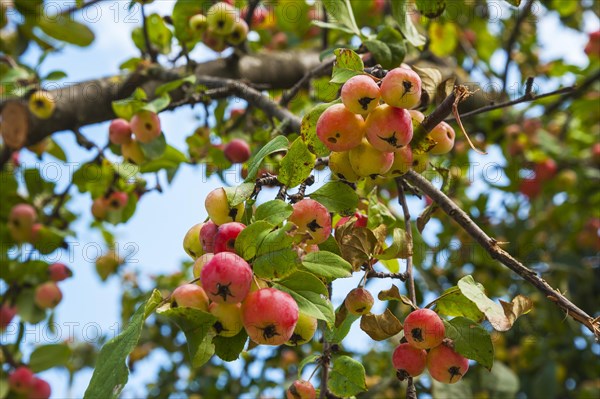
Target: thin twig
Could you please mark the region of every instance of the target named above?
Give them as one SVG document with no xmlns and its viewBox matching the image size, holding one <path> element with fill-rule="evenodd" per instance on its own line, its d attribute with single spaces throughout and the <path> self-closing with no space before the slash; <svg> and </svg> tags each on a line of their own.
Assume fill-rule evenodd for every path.
<svg viewBox="0 0 600 399">
<path fill-rule="evenodd" d="M 566 101 L 570 99 L 576 99 L 582 96 L 592 84 L 596 81 L 600 79 L 600 70 L 598 70 L 587 78 L 580 84 L 576 86 L 574 90 L 568 95 L 562 97 L 555 102 L 546 107 L 545 114 L 550 114 L 557 110 Z"/>
<path fill-rule="evenodd" d="M 102 1 L 104 0 L 91 0 L 81 5 L 80 6 L 76 5 L 65 10 L 59 13 L 59 15 L 69 15 L 77 11 L 79 11 Z"/>
<path fill-rule="evenodd" d="M 333 67 L 334 59 L 329 61 L 321 64 L 309 71 L 289 90 L 284 93 L 281 98 L 279 105 L 286 107 L 289 103 L 306 84 L 310 79 L 316 76 L 320 76 L 324 74 Z"/>
<path fill-rule="evenodd" d="M 394 273 L 378 272 L 374 270 L 370 269 L 372 270 L 368 270 L 366 274 L 366 278 L 379 278 L 384 279 L 389 278 L 394 279 L 398 279 L 402 281 L 406 281 L 407 277 L 405 273 Z"/>
<path fill-rule="evenodd" d="M 503 92 L 506 88 L 507 80 L 510 63 L 512 59 L 511 56 L 512 50 L 517 40 L 520 30 L 521 25 L 529 14 L 533 5 L 534 0 L 528 0 L 518 17 L 513 28 L 505 49 L 506 53 L 506 59 L 505 66 L 503 72 L 502 78 L 502 82 Z"/>
<path fill-rule="evenodd" d="M 324 399 L 327 397 L 328 391 L 329 366 L 331 359 L 331 346 L 323 333 L 323 353 L 320 359 L 320 364 L 322 368 L 321 372 L 320 383 L 320 392 L 319 399 Z M 332 296 L 332 285 L 330 282 L 327 287 L 328 289 L 328 296 L 330 300 Z"/>
</svg>

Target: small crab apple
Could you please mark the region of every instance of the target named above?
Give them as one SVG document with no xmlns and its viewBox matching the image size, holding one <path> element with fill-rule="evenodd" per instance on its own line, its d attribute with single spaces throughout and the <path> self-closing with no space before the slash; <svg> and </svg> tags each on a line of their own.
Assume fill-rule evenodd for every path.
<svg viewBox="0 0 600 399">
<path fill-rule="evenodd" d="M 28 367 L 24 366 L 19 366 L 9 375 L 8 380 L 11 391 L 12 391 L 18 394 L 27 394 L 30 390 L 33 384 L 35 377 L 33 373 Z"/>
<path fill-rule="evenodd" d="M 145 154 L 144 154 L 138 141 L 136 140 L 130 140 L 132 141 L 122 144 L 121 149 L 121 153 L 125 160 L 133 163 L 137 165 L 140 165 L 145 162 L 146 158 Z"/>
<path fill-rule="evenodd" d="M 325 110 L 318 119 L 316 127 L 317 136 L 329 150 L 339 152 L 346 151 L 359 145 L 364 135 L 364 121 L 362 116 L 355 114 L 350 111 L 342 104 L 334 104 Z"/>
<path fill-rule="evenodd" d="M 208 306 L 209 302 L 208 297 L 203 288 L 194 284 L 185 284 L 178 287 L 172 292 L 171 299 L 171 308 L 180 307 L 187 307 L 199 309 L 204 311 L 208 311 Z"/>
<path fill-rule="evenodd" d="M 382 152 L 374 148 L 367 140 L 363 140 L 361 144 L 349 151 L 349 160 L 352 168 L 357 175 L 363 177 L 374 176 L 388 172 L 392 165 L 394 160 L 394 155 L 390 152 Z"/>
<path fill-rule="evenodd" d="M 33 93 L 29 98 L 29 111 L 39 119 L 47 119 L 51 117 L 55 110 L 56 106 L 54 96 L 50 93 L 46 91 L 42 90 L 38 90 Z"/>
<path fill-rule="evenodd" d="M 425 118 L 425 115 L 421 112 L 417 110 L 408 110 L 409 114 L 411 115 L 411 119 L 413 124 L 413 128 L 415 128 L 420 124 L 422 123 Z"/>
<path fill-rule="evenodd" d="M 59 288 L 55 282 L 47 282 L 38 286 L 35 291 L 34 301 L 36 305 L 42 309 L 50 309 L 55 307 L 61 302 L 62 298 L 62 294 Z"/>
<path fill-rule="evenodd" d="M 217 188 L 208 194 L 205 200 L 205 207 L 210 218 L 217 226 L 226 223 L 240 221 L 244 213 L 244 207 L 243 203 L 233 207 L 230 206 L 224 188 Z"/>
<path fill-rule="evenodd" d="M 237 138 L 232 140 L 224 146 L 223 152 L 226 158 L 232 163 L 243 163 L 247 161 L 250 157 L 251 153 L 250 148 L 247 142 L 242 139 Z"/>
<path fill-rule="evenodd" d="M 407 343 L 401 343 L 394 351 L 392 357 L 392 362 L 394 367 L 398 372 L 402 379 L 409 377 L 415 377 L 421 374 L 424 370 L 426 366 L 427 356 L 427 352 L 423 349 L 414 348 L 414 347 Z"/>
<path fill-rule="evenodd" d="M 462 356 L 446 345 L 442 344 L 430 350 L 427 356 L 427 367 L 432 378 L 442 383 L 453 384 L 457 382 L 465 375 L 469 368 L 468 359 Z"/>
<path fill-rule="evenodd" d="M 108 211 L 108 203 L 105 197 L 100 197 L 95 199 L 94 200 L 92 204 L 91 211 L 91 212 L 95 219 L 98 220 L 103 220 L 106 218 Z"/>
<path fill-rule="evenodd" d="M 316 399 L 316 391 L 313 385 L 309 381 L 299 380 L 295 380 L 292 384 L 286 391 L 286 399 Z"/>
<path fill-rule="evenodd" d="M 554 177 L 558 170 L 558 165 L 552 158 L 548 158 L 536 164 L 534 168 L 536 178 L 542 181 L 548 180 Z"/>
<path fill-rule="evenodd" d="M 429 163 L 429 157 L 427 153 L 424 153 L 420 154 L 413 154 L 412 168 L 416 173 L 420 173 L 424 172 L 427 168 Z"/>
<path fill-rule="evenodd" d="M 209 307 L 209 312 L 214 315 L 217 319 L 213 326 L 217 334 L 224 337 L 232 337 L 236 335 L 241 331 L 243 327 L 241 309 L 241 303 L 232 304 L 212 302 Z"/>
<path fill-rule="evenodd" d="M 339 219 L 335 226 L 336 229 L 342 226 L 349 221 L 352 217 L 356 218 L 356 223 L 355 221 L 354 227 L 366 227 L 368 222 L 368 217 L 365 215 L 359 212 L 354 212 L 356 213 L 352 216 L 346 216 Z"/>
<path fill-rule="evenodd" d="M 159 117 L 156 113 L 146 110 L 141 110 L 133 116 L 130 123 L 131 129 L 138 141 L 142 143 L 148 143 L 160 136 L 161 132 L 161 125 Z"/>
<path fill-rule="evenodd" d="M 197 14 L 192 16 L 189 20 L 189 27 L 194 33 L 195 37 L 201 37 L 206 30 L 208 26 L 208 22 L 206 16 L 202 14 Z"/>
<path fill-rule="evenodd" d="M 242 304 L 242 318 L 244 327 L 250 338 L 257 343 L 267 345 L 281 345 L 291 338 L 299 316 L 299 311 L 298 306 L 294 299 L 287 293 L 273 288 L 264 288 L 250 293 Z"/>
<path fill-rule="evenodd" d="M 73 274 L 69 267 L 62 263 L 57 262 L 49 265 L 48 269 L 48 273 L 51 281 L 57 282 L 62 281 L 68 278 L 72 277 Z"/>
<path fill-rule="evenodd" d="M 102 281 L 105 281 L 111 274 L 115 273 L 118 267 L 123 263 L 124 263 L 124 259 L 119 256 L 115 251 L 111 250 L 106 253 L 106 254 L 99 256 L 96 260 L 95 264 L 96 270 L 98 274 Z"/>
<path fill-rule="evenodd" d="M 112 120 L 109 126 L 109 138 L 110 142 L 116 145 L 121 145 L 130 142 L 132 139 L 132 132 L 131 127 L 129 122 L 121 118 L 116 119 Z"/>
<path fill-rule="evenodd" d="M 441 344 L 444 338 L 445 332 L 445 326 L 437 313 L 429 309 L 424 308 L 413 311 L 404 319 L 404 329 L 405 337 L 410 345 L 416 348 L 423 349 L 429 349 L 437 346 Z"/>
<path fill-rule="evenodd" d="M 394 160 L 390 169 L 387 173 L 387 176 L 397 177 L 402 175 L 406 173 L 410 170 L 413 163 L 413 156 L 411 146 L 407 146 L 402 149 L 394 153 Z"/>
<path fill-rule="evenodd" d="M 241 44 L 246 40 L 249 28 L 245 20 L 241 19 L 237 19 L 234 25 L 233 31 L 228 35 L 226 39 L 230 44 L 235 46 Z"/>
<path fill-rule="evenodd" d="M 380 93 L 379 87 L 372 78 L 366 75 L 359 75 L 354 76 L 344 83 L 341 90 L 341 98 L 344 105 L 347 109 L 356 114 L 367 114 L 374 110 L 379 105 Z"/>
<path fill-rule="evenodd" d="M 388 152 L 393 152 L 398 151 L 404 147 L 411 141 L 413 134 L 413 127 L 411 117 L 407 110 L 393 107 L 384 104 L 378 107 L 369 114 L 365 122 L 365 126 L 366 136 L 370 144 L 379 151 Z"/>
<path fill-rule="evenodd" d="M 296 346 L 301 345 L 310 341 L 314 335 L 316 331 L 317 327 L 317 319 L 302 312 L 300 312 L 296 326 L 291 337 L 285 344 L 289 346 Z"/>
<path fill-rule="evenodd" d="M 310 237 L 305 243 L 312 244 L 319 244 L 327 240 L 331 233 L 331 218 L 327 208 L 315 200 L 309 199 L 303 199 L 293 205 L 293 211 L 288 220 L 298 226 L 298 233 L 302 234 L 307 233 Z"/>
<path fill-rule="evenodd" d="M 29 241 L 31 238 L 32 228 L 36 221 L 37 217 L 37 212 L 34 207 L 28 204 L 22 203 L 14 206 L 11 209 L 8 220 L 8 229 L 13 239 L 17 242 L 22 242 Z"/>
<path fill-rule="evenodd" d="M 191 227 L 187 232 L 184 238 L 183 243 L 183 247 L 185 251 L 192 259 L 196 259 L 204 254 L 200 237 L 200 233 L 205 223 L 198 223 Z"/>
<path fill-rule="evenodd" d="M 215 239 L 218 227 L 211 219 L 203 224 L 202 228 L 200 231 L 200 240 L 202 248 L 205 253 L 214 253 Z"/>
<path fill-rule="evenodd" d="M 363 315 L 369 313 L 372 308 L 374 303 L 374 299 L 370 292 L 363 288 L 355 288 L 349 292 L 346 298 L 344 303 L 347 309 L 351 314 L 358 315 Z"/>
<path fill-rule="evenodd" d="M 214 34 L 211 30 L 207 30 L 204 34 L 202 40 L 203 44 L 212 50 L 219 53 L 225 50 L 228 46 L 224 36 Z"/>
<path fill-rule="evenodd" d="M 34 377 L 32 383 L 31 388 L 28 394 L 29 399 L 49 399 L 51 395 L 51 388 L 50 384 L 46 381 L 38 377 Z"/>
<path fill-rule="evenodd" d="M 217 233 L 215 237 L 214 253 L 227 252 L 235 252 L 235 241 L 238 235 L 247 227 L 243 224 L 238 222 L 230 222 L 222 225 L 217 229 Z"/>
<path fill-rule="evenodd" d="M 352 168 L 350 164 L 348 150 L 343 152 L 331 152 L 329 157 L 329 161 L 328 165 L 332 173 L 333 174 L 340 179 L 350 182 L 356 182 L 361 179 Z"/>
<path fill-rule="evenodd" d="M 10 323 L 13 319 L 17 312 L 17 309 L 14 307 L 12 307 L 5 303 L 1 306 L 0 307 L 0 332 L 4 330 Z"/>
<path fill-rule="evenodd" d="M 381 85 L 381 96 L 385 103 L 394 107 L 407 109 L 412 108 L 419 104 L 421 96 L 421 80 L 418 74 L 410 69 L 400 67 L 390 70 L 382 80 Z"/>
<path fill-rule="evenodd" d="M 455 136 L 455 132 L 453 128 L 447 123 L 442 121 L 442 122 L 435 126 L 429 134 L 429 137 L 435 141 L 436 145 L 430 149 L 429 153 L 433 155 L 440 155 L 445 154 L 451 151 L 454 146 Z"/>
<path fill-rule="evenodd" d="M 234 29 L 237 16 L 237 12 L 235 8 L 224 2 L 218 2 L 209 8 L 207 12 L 207 19 L 208 27 L 215 35 L 226 36 L 232 33 Z"/>
<path fill-rule="evenodd" d="M 192 268 L 194 278 L 199 279 L 201 275 L 201 272 L 204 266 L 214 257 L 214 253 L 205 253 L 196 259 Z M 197 285 L 201 285 L 201 281 L 197 281 Z"/>
<path fill-rule="evenodd" d="M 206 263 L 202 269 L 200 274 L 202 285 L 212 301 L 220 303 L 238 303 L 244 300 L 250 289 L 252 278 L 252 270 L 246 261 L 234 253 L 228 252 L 218 253 Z"/>
<path fill-rule="evenodd" d="M 524 195 L 530 199 L 533 199 L 540 195 L 542 189 L 540 180 L 536 178 L 526 178 L 521 181 L 519 185 L 519 191 Z"/>
<path fill-rule="evenodd" d="M 115 191 L 110 194 L 107 199 L 107 203 L 109 210 L 114 211 L 118 211 L 124 209 L 127 204 L 129 200 L 127 193 L 119 191 Z"/>
</svg>

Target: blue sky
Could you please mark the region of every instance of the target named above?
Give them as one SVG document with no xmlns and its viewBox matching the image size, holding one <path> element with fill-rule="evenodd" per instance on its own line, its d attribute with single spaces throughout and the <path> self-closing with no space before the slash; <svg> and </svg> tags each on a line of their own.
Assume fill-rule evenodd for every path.
<svg viewBox="0 0 600 399">
<path fill-rule="evenodd" d="M 152 193 L 145 195 L 139 203 L 136 213 L 130 222 L 114 229 L 119 249 L 133 244 L 139 249 L 133 258 L 138 263 L 130 263 L 126 268 L 135 268 L 147 276 L 178 271 L 182 259 L 187 258 L 181 244 L 184 234 L 190 226 L 207 218 L 203 206 L 205 194 L 221 184 L 214 179 L 206 181 L 200 168 L 184 165 L 173 182 L 162 194 Z M 91 221 L 89 195 L 79 195 L 68 207 L 82 216 L 73 226 L 79 235 L 72 251 L 74 258 L 67 261 L 74 271 L 76 277 L 60 284 L 65 298 L 57 309 L 56 320 L 62 330 L 58 337 L 44 332 L 42 328 L 30 329 L 25 342 L 32 344 L 48 343 L 67 339 L 70 325 L 78 338 L 94 339 L 99 331 L 113 333 L 120 319 L 120 285 L 118 279 L 110 279 L 105 283 L 100 282 L 94 269 L 95 249 L 102 240 L 98 233 L 88 228 Z M 70 46 L 46 59 L 41 74 L 57 69 L 65 70 L 69 76 L 63 82 L 75 82 L 119 73 L 118 65 L 130 57 L 140 55 L 130 39 L 130 31 L 139 24 L 139 12 L 127 13 L 125 1 L 108 1 L 88 10 L 85 18 L 96 35 L 94 45 L 83 49 Z M 583 50 L 588 37 L 572 31 L 562 31 L 557 35 L 558 16 L 552 15 L 543 18 L 539 25 L 543 61 L 564 57 L 567 61 L 583 66 L 587 63 Z M 168 143 L 185 151 L 185 138 L 197 124 L 196 113 L 189 108 L 161 114 L 161 121 Z M 67 373 L 55 371 L 46 372 L 42 375 L 52 381 L 53 397 L 81 397 L 91 376 L 90 370 L 77 375 L 72 391 L 67 391 Z M 143 384 L 152 380 L 154 367 L 162 356 L 158 353 L 141 367 L 144 371 L 133 375 L 123 397 L 139 397 L 143 391 Z M 71 133 L 65 132 L 55 136 L 56 141 L 64 148 L 70 162 L 90 159 L 94 155 L 78 147 Z M 90 139 L 100 144 L 106 143 L 108 122 L 82 128 L 82 132 Z M 355 325 L 350 339 L 344 343 L 350 349 L 364 351 L 366 337 Z M 334 285 L 334 304 L 339 304 L 343 298 L 342 294 L 358 283 L 359 276 Z M 173 1 L 157 1 L 148 7 L 166 15 L 173 6 Z M 192 54 L 192 59 L 201 60 L 216 57 L 214 53 L 199 46 Z M 33 64 L 39 56 L 39 51 L 32 47 L 23 60 Z M 599 29 L 598 19 L 588 18 L 586 32 Z M 68 182 L 67 168 L 61 168 L 62 172 L 58 190 L 64 188 Z M 27 166 L 39 161 L 23 150 L 22 161 Z M 389 288 L 390 282 L 376 281 L 372 289 Z M 422 205 L 417 201 L 411 201 L 411 210 L 415 215 Z M 41 167 L 45 167 L 56 160 L 45 155 Z M 431 233 L 441 227 L 432 222 L 428 227 Z M 491 159 L 478 157 L 472 159 L 483 164 Z M 512 72 L 508 81 L 516 81 L 516 75 Z M 378 302 L 375 311 L 380 311 L 384 305 Z M 497 58 L 498 65 L 503 65 L 502 59 Z M 3 340 L 12 338 L 6 334 Z M 482 171 L 475 168 L 476 175 Z"/>
</svg>

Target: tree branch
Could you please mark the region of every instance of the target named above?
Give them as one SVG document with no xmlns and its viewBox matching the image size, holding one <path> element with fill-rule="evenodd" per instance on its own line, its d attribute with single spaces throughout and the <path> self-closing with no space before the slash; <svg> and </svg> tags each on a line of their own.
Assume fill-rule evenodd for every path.
<svg viewBox="0 0 600 399">
<path fill-rule="evenodd" d="M 512 50 L 517 40 L 520 30 L 521 25 L 529 14 L 533 5 L 534 0 L 528 0 L 518 17 L 513 28 L 505 49 L 507 58 L 505 63 L 504 70 L 502 76 L 502 84 L 503 92 L 506 88 L 507 80 L 510 63 L 512 59 L 511 56 Z"/>
<path fill-rule="evenodd" d="M 139 86 L 151 97 L 156 87 L 162 84 L 189 75 L 185 66 L 164 70 L 155 66 L 151 68 L 141 69 L 129 75 L 114 76 L 82 82 L 49 91 L 56 101 L 55 111 L 49 119 L 41 120 L 31 116 L 27 122 L 26 145 L 31 145 L 56 132 L 62 131 L 110 120 L 115 117 L 111 102 L 126 98 Z M 292 51 L 279 53 L 265 53 L 224 58 L 198 64 L 193 73 L 198 76 L 207 76 L 241 81 L 271 89 L 283 89 L 290 88 L 310 70 L 320 64 L 318 53 L 310 51 Z M 185 90 L 181 89 L 170 93 L 174 103 L 186 98 Z M 11 102 L 15 102 L 27 105 L 24 99 L 9 99 L 0 103 L 0 109 Z"/>
<path fill-rule="evenodd" d="M 411 183 L 438 204 L 442 210 L 458 224 L 476 241 L 488 252 L 492 258 L 498 261 L 520 276 L 540 291 L 545 294 L 548 299 L 555 303 L 573 319 L 582 324 L 595 335 L 596 339 L 600 339 L 600 321 L 593 318 L 574 304 L 557 290 L 553 288 L 535 272 L 525 266 L 500 247 L 495 239 L 488 236 L 477 224 L 473 222 L 467 214 L 455 204 L 442 192 L 435 187 L 426 179 L 412 170 L 401 177 Z"/>
<path fill-rule="evenodd" d="M 552 113 L 561 107 L 563 103 L 569 99 L 576 99 L 582 96 L 592 84 L 596 81 L 600 79 L 600 70 L 598 70 L 587 78 L 580 84 L 572 87 L 574 89 L 567 95 L 562 97 L 553 103 L 546 107 L 546 114 Z"/>
<path fill-rule="evenodd" d="M 326 74 L 330 72 L 333 66 L 335 60 L 331 60 L 317 66 L 309 71 L 288 91 L 283 94 L 279 103 L 282 106 L 286 107 L 289 103 L 306 84 L 309 80 L 316 76 L 321 76 Z"/>
</svg>

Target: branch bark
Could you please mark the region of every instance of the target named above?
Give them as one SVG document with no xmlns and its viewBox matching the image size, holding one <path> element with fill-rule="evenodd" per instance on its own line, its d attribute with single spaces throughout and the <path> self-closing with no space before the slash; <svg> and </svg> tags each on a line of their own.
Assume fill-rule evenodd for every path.
<svg viewBox="0 0 600 399">
<path fill-rule="evenodd" d="M 163 70 L 154 65 L 126 76 L 120 75 L 87 81 L 49 91 L 56 100 L 55 111 L 50 119 L 41 120 L 29 115 L 25 145 L 31 145 L 54 133 L 110 120 L 115 117 L 111 104 L 117 100 L 127 98 L 137 87 L 141 87 L 151 96 L 157 86 L 187 75 L 186 66 Z M 199 64 L 195 67 L 194 74 L 199 77 L 209 77 L 235 80 L 264 89 L 285 89 L 290 88 L 310 71 L 320 64 L 318 53 L 308 51 L 304 52 L 289 52 L 234 56 L 215 60 Z M 184 90 L 176 90 L 171 93 L 172 101 L 177 102 L 185 98 Z M 7 104 L 17 102 L 27 105 L 25 100 L 11 100 L 0 102 L 0 110 Z"/>
<path fill-rule="evenodd" d="M 409 171 L 402 178 L 421 190 L 425 194 L 438 204 L 442 210 L 458 224 L 494 259 L 498 261 L 520 276 L 544 294 L 572 318 L 586 327 L 595 335 L 596 339 L 600 339 L 600 321 L 589 315 L 574 304 L 557 290 L 553 288 L 535 272 L 521 263 L 500 247 L 495 239 L 490 237 L 461 209 L 449 198 L 426 179 L 413 171 Z"/>
</svg>

